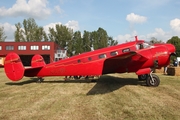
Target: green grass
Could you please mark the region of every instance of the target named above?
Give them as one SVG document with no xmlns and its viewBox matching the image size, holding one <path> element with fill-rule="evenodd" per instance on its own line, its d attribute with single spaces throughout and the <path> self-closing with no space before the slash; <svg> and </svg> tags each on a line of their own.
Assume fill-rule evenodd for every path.
<svg viewBox="0 0 180 120">
<path fill-rule="evenodd" d="M 84 80 L 76 80 L 64 81 L 62 77 L 47 77 L 43 83 L 36 83 L 36 78 L 29 78 L 25 77 L 20 81 L 16 82 L 12 82 L 8 80 L 4 73 L 3 69 L 0 69 L 0 120 L 35 120 L 39 119 L 44 120 L 50 119 L 51 120 L 115 120 L 125 120 L 123 119 L 132 120 L 152 120 L 156 119 L 161 120 L 167 119 L 168 120 L 176 120 L 180 119 L 180 77 L 174 76 L 168 76 L 160 74 L 156 74 L 161 78 L 161 82 L 159 87 L 147 87 L 144 82 L 139 82 L 136 75 L 132 73 L 128 74 L 115 74 L 105 75 L 100 78 L 97 82 L 91 82 Z"/>
</svg>

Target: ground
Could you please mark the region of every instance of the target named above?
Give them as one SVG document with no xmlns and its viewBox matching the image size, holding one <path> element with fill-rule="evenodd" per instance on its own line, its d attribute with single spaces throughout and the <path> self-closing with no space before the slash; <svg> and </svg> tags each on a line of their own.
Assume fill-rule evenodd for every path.
<svg viewBox="0 0 180 120">
<path fill-rule="evenodd" d="M 0 118 L 2 120 L 25 120 L 38 119 L 45 120 L 49 119 L 54 120 L 118 120 L 125 120 L 123 119 L 132 120 L 150 120 L 154 119 L 163 120 L 165 119 L 170 120 L 180 120 L 180 77 L 176 76 L 169 76 L 158 73 L 156 74 L 160 77 L 161 81 L 160 85 L 157 87 L 147 87 L 144 82 L 138 81 L 136 75 L 132 73 L 116 74 L 112 74 L 101 76 L 97 82 L 91 82 L 87 80 L 76 80 L 64 81 L 63 77 L 46 77 L 43 83 L 36 83 L 37 78 L 30 78 L 24 77 L 21 81 L 15 82 L 11 82 L 5 75 L 3 69 L 0 69 Z"/>
</svg>

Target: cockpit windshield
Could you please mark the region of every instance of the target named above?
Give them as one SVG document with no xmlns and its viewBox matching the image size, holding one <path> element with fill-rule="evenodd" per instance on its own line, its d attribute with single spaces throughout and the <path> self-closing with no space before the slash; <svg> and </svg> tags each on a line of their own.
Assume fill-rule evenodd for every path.
<svg viewBox="0 0 180 120">
<path fill-rule="evenodd" d="M 136 44 L 136 46 L 137 50 L 142 49 L 148 48 L 152 46 L 148 43 L 146 42 L 143 43 L 140 43 Z"/>
</svg>

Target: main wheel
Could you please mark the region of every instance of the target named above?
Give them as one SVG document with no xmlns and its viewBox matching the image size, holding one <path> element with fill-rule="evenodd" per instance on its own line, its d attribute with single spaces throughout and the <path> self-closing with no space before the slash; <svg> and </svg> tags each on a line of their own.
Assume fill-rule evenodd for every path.
<svg viewBox="0 0 180 120">
<path fill-rule="evenodd" d="M 148 76 L 148 74 L 144 74 L 142 75 L 138 75 L 139 82 L 140 81 L 142 81 L 147 80 Z"/>
<path fill-rule="evenodd" d="M 150 74 L 148 77 L 146 81 L 146 84 L 149 86 L 155 87 L 159 86 L 160 82 L 160 80 L 158 76 L 154 74 L 151 74 L 152 78 L 151 79 Z"/>
</svg>

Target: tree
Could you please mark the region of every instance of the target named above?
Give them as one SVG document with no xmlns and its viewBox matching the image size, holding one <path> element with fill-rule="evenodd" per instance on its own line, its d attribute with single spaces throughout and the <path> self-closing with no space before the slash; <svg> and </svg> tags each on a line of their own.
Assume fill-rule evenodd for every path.
<svg viewBox="0 0 180 120">
<path fill-rule="evenodd" d="M 90 40 L 92 44 L 92 45 L 95 50 L 99 48 L 98 37 L 99 39 L 98 34 L 96 31 L 92 31 L 94 32 L 91 32 L 90 36 Z"/>
<path fill-rule="evenodd" d="M 14 34 L 14 37 L 16 42 L 20 42 L 23 41 L 24 43 L 25 39 L 23 35 L 24 33 L 24 32 L 22 28 L 21 27 L 21 23 L 17 23 L 16 25 L 15 23 L 16 30 Z"/>
<path fill-rule="evenodd" d="M 108 46 L 108 37 L 107 32 L 102 28 L 100 28 L 97 30 L 98 38 L 97 44 L 98 42 L 98 48 L 103 48 Z"/>
<path fill-rule="evenodd" d="M 108 36 L 107 32 L 102 28 L 100 28 L 96 31 L 93 31 L 91 34 L 90 40 L 93 45 L 94 49 L 98 49 L 110 46 L 116 45 L 119 43 L 115 40 L 113 40 L 113 38 Z"/>
<path fill-rule="evenodd" d="M 60 45 L 62 49 L 67 49 L 68 45 L 68 44 L 72 38 L 73 34 L 73 30 L 69 28 L 66 28 L 68 27 L 62 25 L 56 24 L 55 30 L 54 28 L 49 28 L 49 34 L 48 34 L 50 41 L 53 41 Z"/>
<path fill-rule="evenodd" d="M 162 40 L 157 40 L 157 38 L 153 37 L 151 37 L 150 43 L 154 43 L 152 44 L 157 43 L 162 43 Z"/>
<path fill-rule="evenodd" d="M 5 34 L 4 29 L 4 27 L 0 27 L 0 42 L 4 42 L 7 37 Z"/>
<path fill-rule="evenodd" d="M 84 52 L 85 52 L 83 48 L 87 46 L 83 43 L 83 39 L 81 37 L 81 32 L 80 31 L 76 31 L 73 36 L 73 39 L 72 39 L 74 47 L 73 51 L 75 52 L 75 55 L 80 54 Z"/>
<path fill-rule="evenodd" d="M 173 36 L 172 38 L 167 41 L 167 43 L 170 43 L 174 45 L 176 49 L 176 55 L 180 57 L 180 38 L 177 36 Z"/>
<path fill-rule="evenodd" d="M 108 46 L 113 46 L 118 44 L 118 41 L 117 40 L 113 40 L 112 36 L 111 38 L 110 36 L 108 39 Z"/>
<path fill-rule="evenodd" d="M 91 51 L 91 47 L 93 47 L 91 39 L 90 40 L 91 33 L 87 31 L 84 31 L 83 38 L 82 37 L 83 48 L 83 52 Z"/>
<path fill-rule="evenodd" d="M 14 35 L 15 37 L 15 41 L 19 42 L 24 41 L 30 42 L 31 41 L 48 41 L 48 38 L 43 28 L 44 27 L 40 27 L 38 26 L 33 18 L 28 18 L 30 19 L 24 19 L 23 22 L 23 29 L 21 23 L 19 23 L 15 24 L 16 28 L 16 30 Z"/>
</svg>

